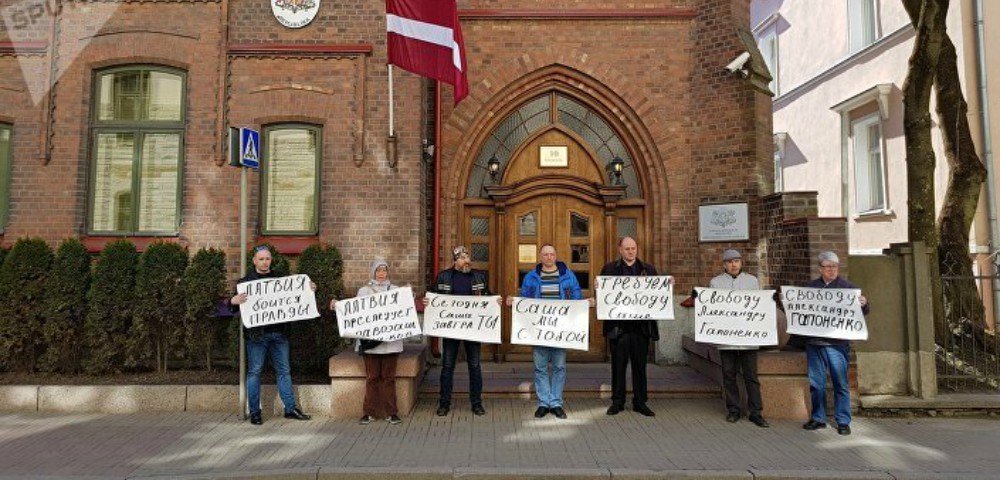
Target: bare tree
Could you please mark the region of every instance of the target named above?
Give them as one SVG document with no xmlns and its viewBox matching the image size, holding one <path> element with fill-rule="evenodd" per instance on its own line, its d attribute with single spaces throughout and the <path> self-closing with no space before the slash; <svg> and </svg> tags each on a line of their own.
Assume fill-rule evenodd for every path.
<svg viewBox="0 0 1000 480">
<path fill-rule="evenodd" d="M 957 325 L 968 322 L 976 338 L 981 340 L 985 325 L 982 302 L 973 280 L 939 282 L 940 273 L 956 276 L 972 276 L 972 260 L 968 253 L 969 237 L 986 171 L 976 152 L 968 120 L 968 106 L 961 88 L 956 49 L 946 29 L 945 20 L 949 5 L 948 0 L 903 0 L 903 4 L 917 32 L 917 36 L 904 89 L 904 124 L 906 140 L 909 195 L 909 233 L 911 241 L 921 240 L 937 252 L 935 287 L 936 338 L 940 341 L 949 333 L 948 324 Z M 929 106 L 931 84 L 934 89 L 949 170 L 949 176 L 943 205 L 935 223 L 934 217 L 934 169 L 936 161 L 931 143 L 931 122 Z M 972 307 L 959 310 L 958 305 Z"/>
</svg>

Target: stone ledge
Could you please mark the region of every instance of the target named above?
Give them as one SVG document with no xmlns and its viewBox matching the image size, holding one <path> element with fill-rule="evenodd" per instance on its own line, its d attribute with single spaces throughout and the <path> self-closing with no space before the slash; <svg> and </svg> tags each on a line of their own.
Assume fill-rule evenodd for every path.
<svg viewBox="0 0 1000 480">
<path fill-rule="evenodd" d="M 909 396 L 881 395 L 864 395 L 860 397 L 861 408 L 872 409 L 948 409 L 965 410 L 982 409 L 987 410 L 1000 409 L 1000 396 L 993 394 L 942 394 L 929 399 L 925 399 Z"/>
<path fill-rule="evenodd" d="M 101 413 L 122 414 L 144 412 L 238 412 L 238 385 L 83 385 L 9 385 L 0 387 L 0 411 L 72 413 Z M 298 405 L 308 413 L 325 416 L 329 414 L 332 397 L 329 384 L 317 385 L 294 385 Z M 263 411 L 277 415 L 282 413 L 283 407 L 274 385 L 262 385 Z"/>
</svg>

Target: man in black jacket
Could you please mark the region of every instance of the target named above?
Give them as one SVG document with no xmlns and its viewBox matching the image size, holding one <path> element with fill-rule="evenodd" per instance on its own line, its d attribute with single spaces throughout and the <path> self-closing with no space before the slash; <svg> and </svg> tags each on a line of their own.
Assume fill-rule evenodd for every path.
<svg viewBox="0 0 1000 480">
<path fill-rule="evenodd" d="M 609 340 L 612 360 L 612 404 L 607 411 L 607 415 L 616 415 L 624 409 L 626 390 L 625 374 L 628 363 L 632 366 L 633 410 L 647 416 L 656 415 L 647 405 L 647 386 L 646 363 L 650 340 L 659 340 L 657 322 L 650 320 L 629 321 L 603 321 L 603 335 Z M 604 276 L 656 276 L 657 272 L 654 266 L 637 259 L 637 242 L 632 237 L 623 237 L 618 244 L 621 258 L 605 265 L 599 275 Z"/>
<path fill-rule="evenodd" d="M 281 323 L 246 329 L 247 371 L 247 390 L 250 413 L 250 422 L 255 425 L 262 425 L 262 418 L 260 400 L 260 375 L 263 369 L 265 357 L 270 356 L 272 366 L 276 373 L 276 382 L 280 397 L 284 406 L 284 417 L 299 420 L 310 420 L 310 416 L 303 413 L 297 405 L 292 387 L 289 358 L 288 323 Z M 237 282 L 239 283 L 277 277 L 271 270 L 272 255 L 267 246 L 259 246 L 254 249 L 253 261 L 254 269 Z M 230 299 L 230 303 L 236 307 L 247 301 L 247 294 L 237 294 Z M 310 285 L 315 290 L 315 284 Z"/>
<path fill-rule="evenodd" d="M 485 415 L 482 399 L 481 342 L 443 338 L 442 365 L 441 370 L 439 404 L 436 414 L 444 417 L 450 410 L 454 371 L 460 344 L 464 343 L 469 373 L 469 394 L 472 411 L 475 415 Z M 456 295 L 488 295 L 486 272 L 472 269 L 470 254 L 464 246 L 459 246 L 453 249 L 453 267 L 439 273 L 432 291 L 439 294 Z M 425 298 L 425 306 L 429 301 Z"/>
</svg>

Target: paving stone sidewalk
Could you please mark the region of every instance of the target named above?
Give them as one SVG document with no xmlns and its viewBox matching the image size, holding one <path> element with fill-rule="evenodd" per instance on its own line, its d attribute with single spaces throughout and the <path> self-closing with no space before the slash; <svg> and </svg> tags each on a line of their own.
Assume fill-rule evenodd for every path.
<svg viewBox="0 0 1000 480">
<path fill-rule="evenodd" d="M 381 421 L 363 427 L 351 421 L 330 421 L 320 417 L 306 423 L 270 417 L 261 428 L 239 421 L 236 415 L 185 413 L 181 414 L 89 415 L 0 414 L 0 478 L 147 478 L 370 478 L 387 479 L 500 478 L 757 478 L 1000 478 L 1000 421 L 993 418 L 856 418 L 851 436 L 840 437 L 833 428 L 807 433 L 795 421 L 773 421 L 770 429 L 759 429 L 745 420 L 735 424 L 725 423 L 721 401 L 702 399 L 654 399 L 650 404 L 658 416 L 649 419 L 628 410 L 612 417 L 604 415 L 608 402 L 594 399 L 570 399 L 567 420 L 533 418 L 534 403 L 519 399 L 486 400 L 487 416 L 476 417 L 461 403 L 446 417 L 435 417 L 433 401 L 424 399 L 402 424 L 394 426 Z"/>
</svg>

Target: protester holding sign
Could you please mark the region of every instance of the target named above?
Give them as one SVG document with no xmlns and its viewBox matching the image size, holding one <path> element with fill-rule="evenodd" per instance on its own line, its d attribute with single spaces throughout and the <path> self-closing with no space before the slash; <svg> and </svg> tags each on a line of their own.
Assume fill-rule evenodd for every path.
<svg viewBox="0 0 1000 480">
<path fill-rule="evenodd" d="M 390 424 L 400 424 L 401 420 L 398 415 L 396 392 L 396 368 L 399 355 L 403 350 L 403 340 L 397 340 L 385 342 L 376 340 L 358 339 L 355 344 L 355 350 L 363 356 L 366 375 L 366 386 L 363 407 L 364 414 L 359 421 L 360 424 L 366 425 L 372 422 L 377 414 L 383 413 Z M 369 282 L 358 290 L 357 297 L 365 297 L 397 289 L 389 280 L 389 269 L 387 261 L 377 256 L 371 265 Z M 339 301 L 335 299 L 331 301 L 330 309 L 336 309 Z"/>
<path fill-rule="evenodd" d="M 631 362 L 633 393 L 633 410 L 646 416 L 656 415 L 647 405 L 647 379 L 646 364 L 650 340 L 659 341 L 658 326 L 656 320 L 605 320 L 603 324 L 603 334 L 610 344 L 612 367 L 612 404 L 607 411 L 607 415 L 615 415 L 624 410 L 626 395 L 626 368 Z M 600 276 L 656 276 L 657 272 L 654 266 L 643 262 L 637 258 L 638 249 L 636 241 L 630 237 L 623 237 L 618 243 L 620 258 L 603 266 Z M 665 301 L 672 302 L 672 289 L 668 289 Z"/>
<path fill-rule="evenodd" d="M 747 395 L 748 419 L 757 426 L 764 428 L 770 427 L 761 414 L 763 408 L 757 369 L 757 346 L 735 345 L 718 345 L 722 364 L 724 395 L 728 413 L 726 419 L 729 423 L 736 423 L 741 417 L 741 400 L 737 382 L 737 373 L 741 371 Z M 761 290 L 758 279 L 742 270 L 743 265 L 741 253 L 736 250 L 730 249 L 723 252 L 722 261 L 725 272 L 710 280 L 710 288 L 736 290 Z"/>
<path fill-rule="evenodd" d="M 811 419 L 802 427 L 808 431 L 827 427 L 826 400 L 826 379 L 828 370 L 835 392 L 835 417 L 838 433 L 842 435 L 850 435 L 851 412 L 848 373 L 850 341 L 841 339 L 818 337 L 802 337 L 806 350 L 812 409 Z M 824 289 L 859 289 L 854 284 L 839 276 L 839 257 L 833 252 L 827 251 L 818 255 L 819 263 L 820 277 L 810 282 L 806 287 Z M 863 314 L 867 315 L 869 311 L 868 301 L 863 294 L 857 297 Z"/>
<path fill-rule="evenodd" d="M 438 408 L 436 412 L 437 416 L 446 416 L 450 411 L 454 372 L 460 344 L 464 344 L 469 374 L 469 394 L 472 411 L 475 415 L 482 415 L 486 413 L 482 403 L 481 342 L 443 338 L 442 365 L 440 377 L 440 388 Z M 453 249 L 453 267 L 438 274 L 433 291 L 438 294 L 457 295 L 473 295 L 480 296 L 489 295 L 485 272 L 471 269 L 471 256 L 464 246 L 459 246 Z M 430 299 L 424 298 L 424 305 L 428 305 Z"/>
<path fill-rule="evenodd" d="M 303 413 L 296 404 L 290 371 L 288 332 L 288 323 L 276 323 L 246 329 L 247 370 L 247 392 L 250 414 L 250 422 L 254 425 L 262 425 L 262 416 L 260 402 L 260 375 L 263 369 L 265 357 L 269 356 L 276 375 L 276 384 L 284 409 L 284 417 L 299 420 L 310 420 L 310 416 Z M 276 277 L 271 270 L 272 255 L 267 246 L 259 246 L 254 249 L 253 259 L 254 270 L 239 280 L 237 284 Z M 230 299 L 230 304 L 238 306 L 244 304 L 252 295 L 245 293 L 238 293 Z M 315 291 L 315 285 L 310 282 L 310 288 Z"/>
<path fill-rule="evenodd" d="M 565 299 L 582 300 L 581 288 L 575 274 L 562 262 L 557 260 L 557 253 L 554 245 L 546 244 L 541 247 L 539 254 L 541 261 L 535 268 L 527 273 L 521 284 L 521 297 L 539 299 Z M 540 419 L 550 412 L 560 419 L 568 417 L 563 408 L 563 393 L 566 372 L 566 353 L 565 348 L 540 346 L 533 346 L 534 382 L 538 403 L 534 416 Z M 513 299 L 508 297 L 508 305 L 513 304 Z M 552 364 L 552 375 L 549 374 L 549 364 Z"/>
</svg>

